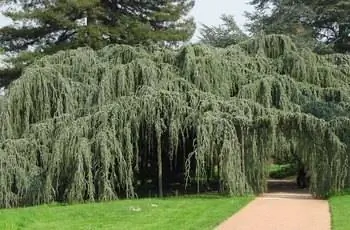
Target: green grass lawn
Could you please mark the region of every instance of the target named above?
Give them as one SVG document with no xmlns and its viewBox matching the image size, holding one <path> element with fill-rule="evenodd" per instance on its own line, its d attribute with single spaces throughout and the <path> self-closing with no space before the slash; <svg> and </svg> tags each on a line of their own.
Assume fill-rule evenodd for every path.
<svg viewBox="0 0 350 230">
<path fill-rule="evenodd" d="M 18 229 L 53 230 L 77 230 L 82 229 L 86 230 L 99 229 L 137 230 L 160 229 L 172 230 L 185 229 L 212 229 L 221 222 L 252 200 L 252 197 L 231 198 L 212 196 L 206 197 L 192 197 L 180 198 L 158 199 L 123 200 L 111 202 L 69 205 L 47 205 L 25 208 L 0 210 L 0 230 Z"/>
<path fill-rule="evenodd" d="M 350 223 L 349 219 L 350 215 L 350 195 L 346 195 L 342 196 L 336 196 L 329 199 L 329 201 L 332 217 L 332 230 L 349 230 L 350 228 Z"/>
</svg>

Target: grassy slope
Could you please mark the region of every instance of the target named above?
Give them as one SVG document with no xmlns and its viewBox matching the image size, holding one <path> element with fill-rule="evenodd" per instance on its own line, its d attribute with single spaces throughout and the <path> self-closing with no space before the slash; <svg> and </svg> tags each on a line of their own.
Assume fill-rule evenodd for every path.
<svg viewBox="0 0 350 230">
<path fill-rule="evenodd" d="M 350 228 L 350 224 L 349 220 L 350 214 L 350 195 L 345 195 L 347 196 L 339 196 L 333 197 L 329 200 L 332 216 L 332 230 L 349 230 Z"/>
<path fill-rule="evenodd" d="M 251 197 L 239 198 L 207 197 L 192 197 L 190 198 L 150 199 L 117 201 L 105 203 L 100 203 L 82 204 L 62 206 L 58 205 L 47 205 L 35 207 L 16 209 L 6 209 L 0 211 L 0 229 L 4 230 L 15 229 L 31 229 L 35 230 L 48 229 L 53 230 L 57 229 L 62 230 L 72 229 L 76 230 L 101 229 L 135 230 L 162 229 L 172 230 L 185 229 L 212 229 L 219 223 L 231 215 L 245 205 L 252 199 Z M 132 211 L 131 208 L 141 208 L 141 211 Z"/>
</svg>

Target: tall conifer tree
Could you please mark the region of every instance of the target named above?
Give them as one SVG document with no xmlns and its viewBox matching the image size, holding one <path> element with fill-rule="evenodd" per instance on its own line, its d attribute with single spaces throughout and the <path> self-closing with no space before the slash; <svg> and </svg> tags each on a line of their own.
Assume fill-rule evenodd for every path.
<svg viewBox="0 0 350 230">
<path fill-rule="evenodd" d="M 29 63 L 36 57 L 54 53 L 58 51 L 87 46 L 98 49 L 111 44 L 124 44 L 133 45 L 151 42 L 164 45 L 176 45 L 191 38 L 195 29 L 194 19 L 187 16 L 194 5 L 193 0 L 95 0 L 20 0 L 14 1 L 0 0 L 0 4 L 5 8 L 3 14 L 12 19 L 13 24 L 0 29 L 0 49 L 11 54 L 20 54 L 8 60 L 18 69 Z M 6 70 L 4 74 L 13 79 Z M 7 80 L 0 76 L 0 86 L 1 80 Z M 9 7 L 15 4 L 17 7 Z"/>
</svg>

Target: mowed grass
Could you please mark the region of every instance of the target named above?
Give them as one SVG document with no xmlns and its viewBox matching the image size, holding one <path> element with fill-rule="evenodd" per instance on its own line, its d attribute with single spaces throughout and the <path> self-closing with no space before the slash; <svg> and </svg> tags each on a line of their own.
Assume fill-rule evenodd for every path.
<svg viewBox="0 0 350 230">
<path fill-rule="evenodd" d="M 192 197 L 161 199 L 122 200 L 110 202 L 69 205 L 45 205 L 33 207 L 13 209 L 6 209 L 0 210 L 0 230 L 22 229 L 49 230 L 77 230 L 82 229 L 86 230 L 99 229 L 138 230 L 165 229 L 169 230 L 188 229 L 198 230 L 211 229 L 240 209 L 254 198 L 248 197 L 233 198 L 213 196 L 205 197 Z"/>
<path fill-rule="evenodd" d="M 330 209 L 331 209 L 332 223 L 332 230 L 349 230 L 350 228 L 350 220 L 349 222 L 350 214 L 350 195 L 345 195 L 343 196 L 336 196 L 329 199 Z"/>
</svg>

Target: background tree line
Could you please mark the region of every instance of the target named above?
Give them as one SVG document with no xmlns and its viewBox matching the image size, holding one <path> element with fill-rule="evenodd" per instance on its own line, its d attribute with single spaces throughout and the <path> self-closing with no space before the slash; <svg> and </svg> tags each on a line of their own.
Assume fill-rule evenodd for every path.
<svg viewBox="0 0 350 230">
<path fill-rule="evenodd" d="M 247 22 L 245 28 L 250 37 L 261 33 L 270 34 L 284 34 L 292 37 L 295 43 L 301 47 L 307 47 L 320 54 L 329 53 L 348 53 L 350 50 L 350 2 L 342 0 L 329 1 L 323 0 L 253 0 L 249 3 L 254 6 L 255 10 L 250 13 L 246 12 Z M 248 36 L 236 25 L 232 16 L 224 15 L 222 18 L 223 24 L 220 26 L 209 27 L 204 25 L 201 30 L 201 41 L 205 43 L 222 47 L 236 43 Z"/>
</svg>

